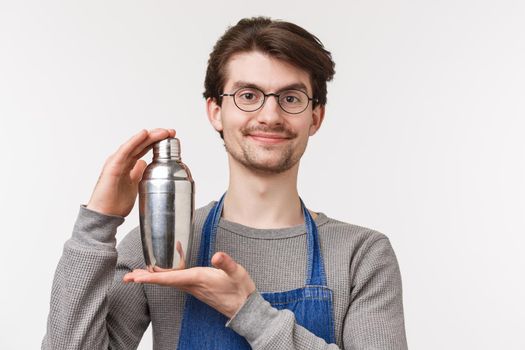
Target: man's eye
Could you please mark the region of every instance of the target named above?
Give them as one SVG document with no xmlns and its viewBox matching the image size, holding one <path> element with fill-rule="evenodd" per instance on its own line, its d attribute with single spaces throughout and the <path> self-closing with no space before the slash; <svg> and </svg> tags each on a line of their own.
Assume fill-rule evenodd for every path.
<svg viewBox="0 0 525 350">
<path fill-rule="evenodd" d="M 251 100 L 255 98 L 255 95 L 254 94 L 249 92 L 245 92 L 240 94 L 240 98 L 247 100 Z"/>
<path fill-rule="evenodd" d="M 236 96 L 237 102 L 241 103 L 248 104 L 258 103 L 261 99 L 262 98 L 261 94 L 256 91 L 252 89 L 242 89 L 236 93 Z"/>
<path fill-rule="evenodd" d="M 289 105 L 294 105 L 301 104 L 303 100 L 302 95 L 301 97 L 300 93 L 292 92 L 290 93 L 286 93 L 286 94 L 282 96 L 281 101 Z"/>
</svg>

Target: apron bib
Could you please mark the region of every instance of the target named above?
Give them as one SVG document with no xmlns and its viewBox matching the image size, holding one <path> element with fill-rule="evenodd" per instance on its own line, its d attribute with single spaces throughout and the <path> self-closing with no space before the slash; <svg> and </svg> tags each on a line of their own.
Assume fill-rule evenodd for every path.
<svg viewBox="0 0 525 350">
<path fill-rule="evenodd" d="M 335 332 L 333 320 L 332 292 L 327 286 L 326 277 L 320 250 L 317 228 L 313 219 L 301 199 L 301 206 L 304 214 L 307 237 L 307 271 L 305 287 L 283 292 L 261 292 L 262 297 L 278 310 L 287 309 L 293 312 L 297 323 L 319 337 L 323 338 L 328 343 L 335 343 Z M 178 350 L 193 349 L 252 349 L 245 338 L 225 326 L 229 318 L 187 293 L 178 346 Z M 215 237 L 223 206 L 224 194 L 208 214 L 203 228 L 197 266 L 211 266 L 210 261 L 213 254 Z"/>
</svg>

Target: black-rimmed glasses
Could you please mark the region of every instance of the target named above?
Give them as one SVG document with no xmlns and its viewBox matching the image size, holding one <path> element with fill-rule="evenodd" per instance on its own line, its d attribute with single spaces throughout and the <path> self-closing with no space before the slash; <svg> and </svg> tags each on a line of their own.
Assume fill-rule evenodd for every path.
<svg viewBox="0 0 525 350">
<path fill-rule="evenodd" d="M 298 114 L 306 110 L 311 100 L 317 103 L 317 99 L 311 98 L 303 90 L 291 89 L 285 90 L 279 93 L 265 93 L 258 88 L 250 87 L 242 87 L 232 93 L 224 93 L 219 95 L 220 97 L 229 96 L 233 97 L 235 105 L 241 110 L 247 112 L 253 112 L 261 108 L 264 104 L 267 97 L 272 96 L 276 98 L 281 109 L 290 114 Z"/>
</svg>

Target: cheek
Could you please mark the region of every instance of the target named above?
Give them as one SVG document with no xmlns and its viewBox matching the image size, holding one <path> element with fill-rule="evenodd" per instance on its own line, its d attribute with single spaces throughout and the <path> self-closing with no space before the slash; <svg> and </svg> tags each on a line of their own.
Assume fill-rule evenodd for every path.
<svg viewBox="0 0 525 350">
<path fill-rule="evenodd" d="M 311 132 L 315 130 L 315 128 L 313 124 L 309 122 L 305 122 L 300 125 L 297 125 L 295 130 L 297 130 L 298 134 L 301 138 L 307 138 L 313 133 Z"/>
<path fill-rule="evenodd" d="M 226 121 L 223 121 L 222 126 L 223 124 L 223 133 L 230 135 L 237 138 L 237 135 L 241 134 L 240 130 L 241 128 L 241 126 L 235 123 L 230 120 Z"/>
<path fill-rule="evenodd" d="M 235 131 L 240 129 L 248 123 L 249 119 L 245 116 L 238 113 L 237 109 L 233 110 L 230 108 L 226 108 L 222 110 L 222 116 L 221 120 L 222 122 L 222 126 L 224 129 L 228 129 L 232 131 Z"/>
<path fill-rule="evenodd" d="M 227 118 L 222 120 L 222 125 L 223 129 L 222 130 L 224 137 L 224 141 L 231 145 L 243 143 L 243 137 L 242 130 L 245 125 L 241 123 L 241 119 Z"/>
</svg>

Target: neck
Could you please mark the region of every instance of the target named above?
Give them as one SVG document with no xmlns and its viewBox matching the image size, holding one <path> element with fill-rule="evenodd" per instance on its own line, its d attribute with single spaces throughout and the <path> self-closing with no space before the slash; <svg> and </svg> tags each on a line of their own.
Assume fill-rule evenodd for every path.
<svg viewBox="0 0 525 350">
<path fill-rule="evenodd" d="M 230 161 L 230 176 L 228 190 L 224 201 L 223 218 L 249 227 L 271 229 L 289 227 L 304 223 L 297 187 L 298 163 L 290 169 L 280 174 L 261 174 Z"/>
</svg>

